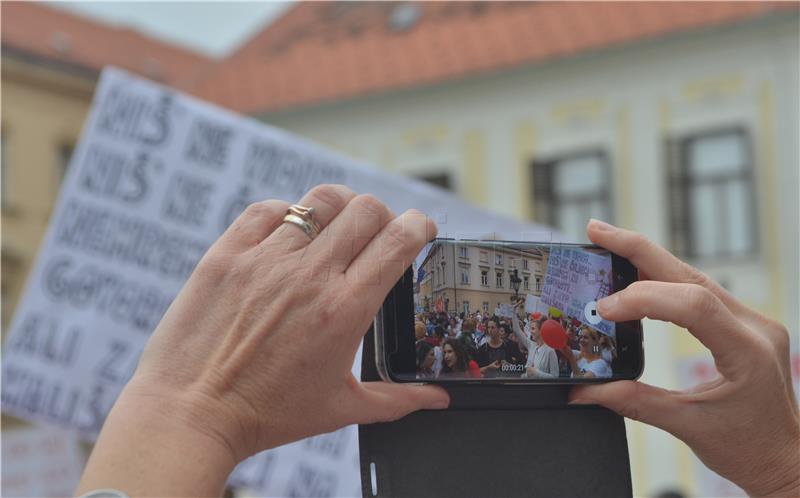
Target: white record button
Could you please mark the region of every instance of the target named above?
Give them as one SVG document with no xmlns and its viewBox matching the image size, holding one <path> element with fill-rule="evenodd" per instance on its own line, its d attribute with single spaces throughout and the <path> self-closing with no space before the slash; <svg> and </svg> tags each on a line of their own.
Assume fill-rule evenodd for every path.
<svg viewBox="0 0 800 498">
<path fill-rule="evenodd" d="M 591 301 L 586 304 L 584 311 L 585 317 L 590 324 L 595 325 L 601 322 L 602 318 L 597 310 L 596 301 Z"/>
</svg>

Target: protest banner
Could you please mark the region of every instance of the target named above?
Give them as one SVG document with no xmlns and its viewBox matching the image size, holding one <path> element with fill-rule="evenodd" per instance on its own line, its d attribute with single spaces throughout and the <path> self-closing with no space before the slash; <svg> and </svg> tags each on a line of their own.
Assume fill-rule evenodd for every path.
<svg viewBox="0 0 800 498">
<path fill-rule="evenodd" d="M 295 202 L 313 186 L 323 183 L 342 183 L 359 193 L 373 193 L 397 213 L 413 207 L 423 210 L 437 222 L 442 238 L 485 229 L 485 234 L 522 240 L 550 240 L 551 234 L 544 228 L 487 213 L 442 190 L 416 180 L 388 174 L 251 119 L 240 116 L 112 67 L 103 71 L 83 133 L 73 155 L 47 232 L 10 327 L 3 358 L 2 410 L 28 420 L 69 429 L 88 439 L 95 438 L 118 394 L 132 374 L 147 339 L 207 248 L 249 203 L 270 198 Z M 341 435 L 326 435 L 258 455 L 244 463 L 231 478 L 231 483 L 258 488 L 260 493 L 278 495 L 353 496 L 357 494 L 357 445 L 354 428 L 345 428 Z"/>
<path fill-rule="evenodd" d="M 515 314 L 514 309 L 512 305 L 508 303 L 500 303 L 499 307 L 495 308 L 495 315 L 502 318 L 511 318 Z"/>
<path fill-rule="evenodd" d="M 2 497 L 25 497 L 38 498 L 71 496 L 78 484 L 85 459 L 84 452 L 80 446 L 78 438 L 72 433 L 57 429 L 40 427 L 20 427 L 8 429 L 4 428 L 2 440 Z"/>
<path fill-rule="evenodd" d="M 551 247 L 540 301 L 615 339 L 615 324 L 607 320 L 597 320 L 590 322 L 586 317 L 584 312 L 588 303 L 595 301 L 610 294 L 611 290 L 611 259 L 588 250 L 574 247 L 566 247 L 556 244 Z"/>
<path fill-rule="evenodd" d="M 537 313 L 538 312 L 546 316 L 548 311 L 549 306 L 541 300 L 540 296 L 536 296 L 531 294 L 527 294 L 525 302 L 525 312 L 529 314 Z"/>
</svg>

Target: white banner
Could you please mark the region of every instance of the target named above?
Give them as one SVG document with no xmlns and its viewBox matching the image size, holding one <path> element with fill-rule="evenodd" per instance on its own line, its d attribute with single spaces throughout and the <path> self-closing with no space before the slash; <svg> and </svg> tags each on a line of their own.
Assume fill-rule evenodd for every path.
<svg viewBox="0 0 800 498">
<path fill-rule="evenodd" d="M 585 311 L 588 304 L 607 296 L 611 293 L 611 269 L 612 261 L 610 257 L 579 248 L 552 246 L 550 252 L 540 301 L 559 310 L 563 313 L 615 339 L 615 323 L 605 320 L 588 321 Z"/>
<path fill-rule="evenodd" d="M 226 111 L 116 69 L 103 71 L 83 134 L 73 156 L 50 225 L 9 331 L 3 361 L 2 410 L 20 417 L 76 431 L 88 438 L 94 438 L 120 391 L 133 372 L 146 340 L 204 252 L 248 203 L 272 197 L 294 202 L 313 186 L 322 183 L 343 183 L 360 193 L 373 193 L 398 213 L 416 206 L 437 220 L 441 236 L 482 233 L 518 240 L 551 240 L 548 230 L 486 213 L 444 191 L 415 180 L 391 175 L 345 158 L 285 132 Z M 256 487 L 263 493 L 281 495 L 342 496 L 358 494 L 356 431 L 352 427 L 337 435 L 329 435 L 273 451 L 245 463 L 232 477 L 234 483 Z"/>
<path fill-rule="evenodd" d="M 78 484 L 85 459 L 77 437 L 73 434 L 58 429 L 37 427 L 5 428 L 2 434 L 2 485 L 0 496 L 20 498 L 25 497 L 35 498 L 72 496 Z"/>
</svg>

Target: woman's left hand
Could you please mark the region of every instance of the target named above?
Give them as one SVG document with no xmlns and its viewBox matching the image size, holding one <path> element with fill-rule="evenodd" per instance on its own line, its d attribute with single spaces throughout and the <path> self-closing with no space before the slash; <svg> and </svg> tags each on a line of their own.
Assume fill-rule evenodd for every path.
<svg viewBox="0 0 800 498">
<path fill-rule="evenodd" d="M 296 226 L 282 223 L 289 203 L 273 200 L 251 204 L 207 252 L 151 337 L 133 377 L 110 414 L 82 482 L 82 489 L 115 486 L 130 494 L 205 494 L 202 489 L 142 488 L 133 483 L 108 480 L 109 468 L 96 460 L 115 460 L 115 446 L 136 447 L 139 442 L 121 434 L 145 420 L 144 430 L 158 433 L 157 443 L 168 448 L 173 440 L 176 454 L 160 463 L 152 454 L 148 465 L 170 470 L 174 458 L 205 458 L 209 453 L 223 455 L 214 465 L 227 468 L 259 451 L 351 424 L 393 420 L 419 409 L 446 408 L 450 397 L 440 387 L 360 382 L 350 373 L 355 354 L 385 296 L 436 232 L 436 226 L 421 212 L 409 211 L 398 217 L 372 195 L 357 195 L 344 186 L 325 185 L 314 188 L 299 203 L 315 208 L 314 218 L 324 229 L 313 241 Z M 118 465 L 131 465 L 129 454 Z M 91 472 L 98 465 L 106 471 Z"/>
</svg>

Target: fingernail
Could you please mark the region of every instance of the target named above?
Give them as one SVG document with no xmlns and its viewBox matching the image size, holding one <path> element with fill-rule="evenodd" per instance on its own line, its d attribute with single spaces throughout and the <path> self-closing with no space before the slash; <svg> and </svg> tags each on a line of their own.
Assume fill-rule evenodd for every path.
<svg viewBox="0 0 800 498">
<path fill-rule="evenodd" d="M 571 400 L 567 403 L 570 405 L 576 405 L 589 404 L 593 403 L 591 401 L 587 399 L 578 398 L 576 399 Z"/>
<path fill-rule="evenodd" d="M 616 230 L 616 227 L 600 220 L 595 219 L 591 217 L 589 224 L 593 226 L 596 229 L 602 231 L 608 231 L 608 232 Z"/>
<path fill-rule="evenodd" d="M 441 399 L 432 403 L 426 408 L 430 409 L 444 409 L 448 407 L 450 402 L 449 399 Z"/>
<path fill-rule="evenodd" d="M 605 313 L 612 311 L 614 307 L 618 304 L 619 297 L 616 293 L 601 299 L 597 303 L 597 310 L 602 316 L 604 312 Z"/>
</svg>

